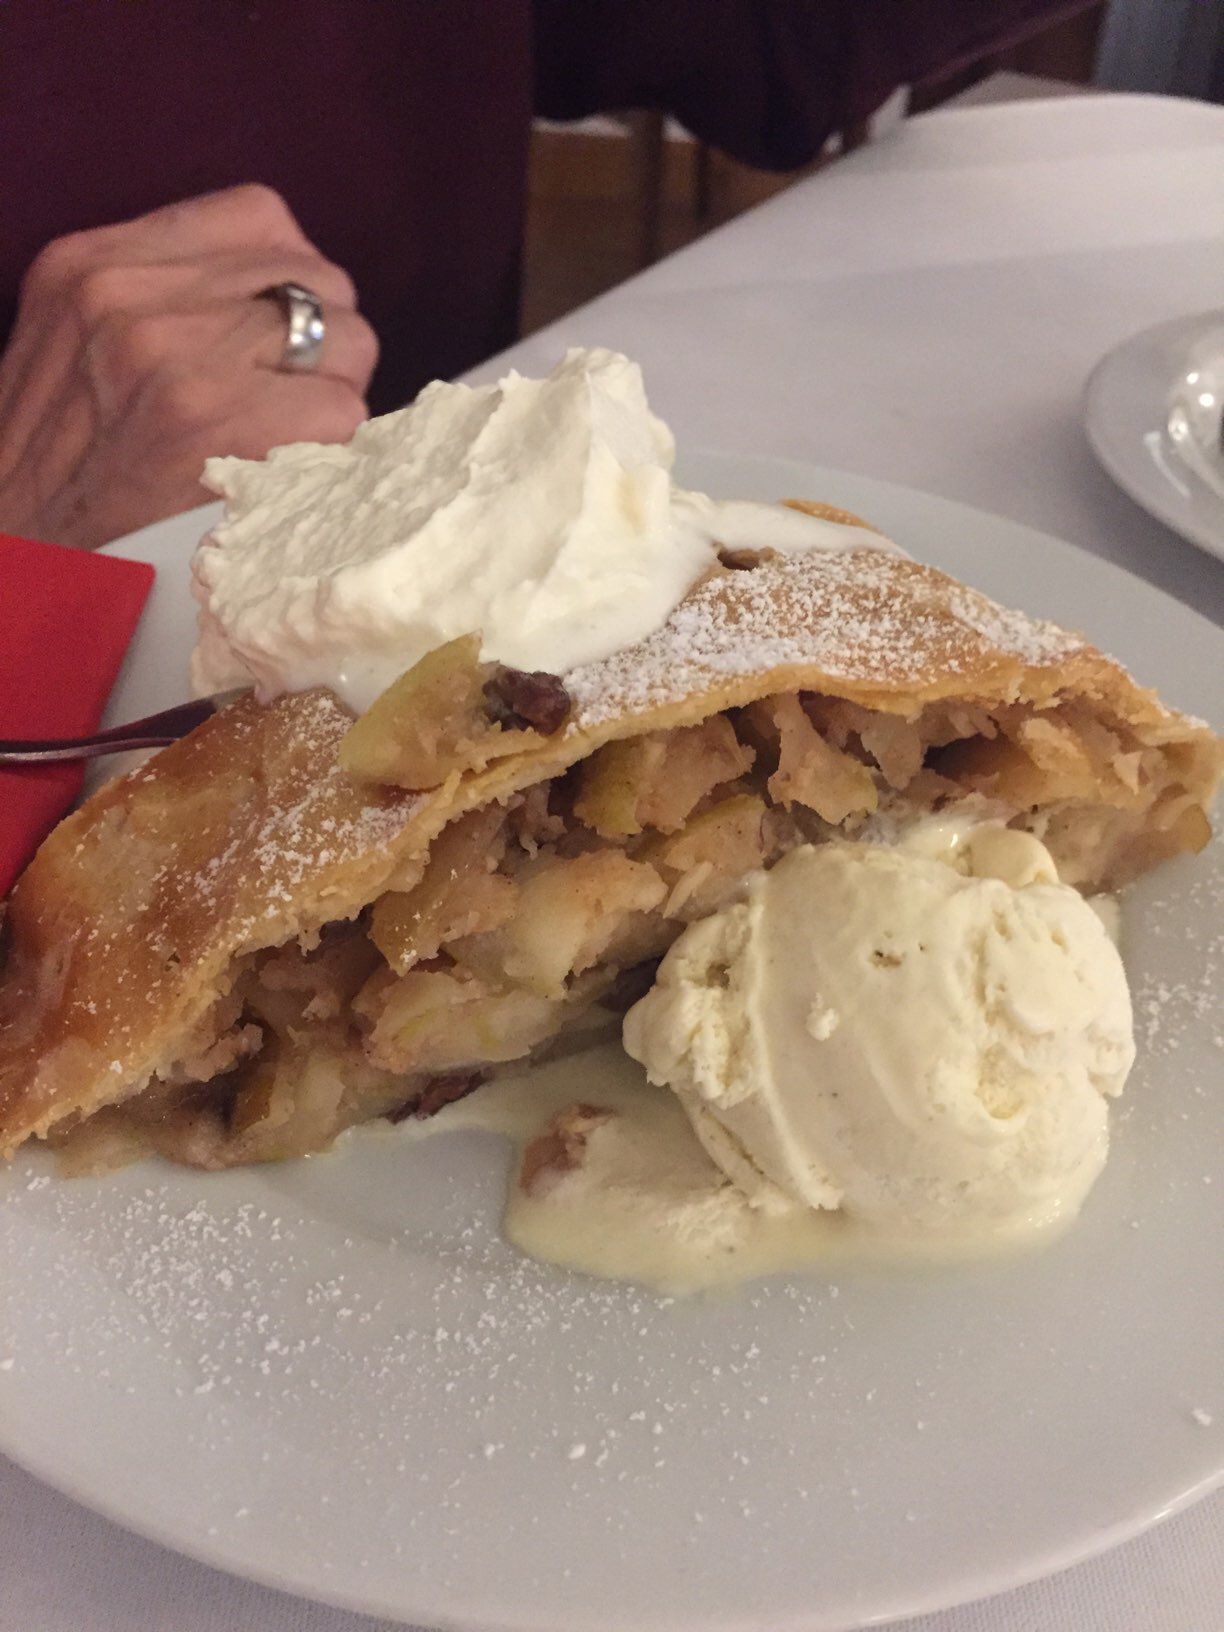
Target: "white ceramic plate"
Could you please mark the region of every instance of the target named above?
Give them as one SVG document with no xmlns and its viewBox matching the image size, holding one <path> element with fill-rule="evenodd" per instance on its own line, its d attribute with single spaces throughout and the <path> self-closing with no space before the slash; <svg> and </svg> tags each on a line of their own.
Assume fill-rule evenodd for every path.
<svg viewBox="0 0 1224 1632">
<path fill-rule="evenodd" d="M 1215 555 L 1224 557 L 1224 463 L 1218 440 L 1222 400 L 1218 391 L 1224 378 L 1224 311 L 1175 320 L 1135 335 L 1107 354 L 1094 369 L 1085 386 L 1084 411 L 1087 436 L 1103 467 L 1133 500 L 1188 540 Z M 1185 396 L 1191 411 L 1180 442 L 1169 434 L 1170 407 L 1174 396 Z M 1199 412 L 1199 398 L 1212 396 L 1215 437 L 1209 436 L 1208 413 Z M 1210 379 L 1194 378 L 1206 371 Z"/>
<path fill-rule="evenodd" d="M 496 1233 L 508 1153 L 494 1138 L 465 1133 L 412 1145 L 394 1131 L 362 1131 L 336 1153 L 301 1164 L 208 1176 L 148 1164 L 97 1181 L 54 1182 L 41 1156 L 23 1157 L 0 1184 L 0 1449 L 62 1490 L 137 1531 L 226 1569 L 302 1594 L 435 1627 L 533 1632 L 715 1632 L 846 1628 L 989 1594 L 1108 1547 L 1222 1480 L 1224 1135 L 1219 1018 L 1209 1008 L 1220 955 L 1221 850 L 1220 845 L 1135 890 L 1127 934 L 1142 1046 L 1107 1172 L 1068 1239 L 1037 1255 L 976 1267 L 859 1271 L 764 1282 L 718 1299 L 672 1303 L 522 1261 Z M 1224 717 L 1224 636 L 1196 615 L 1111 566 L 1015 524 L 898 488 L 801 466 L 712 455 L 687 459 L 681 477 L 726 495 L 817 495 L 870 516 L 913 550 L 1009 601 L 1087 627 L 1177 703 Z M 202 525 L 200 515 L 148 530 L 124 550 L 159 564 L 160 580 L 112 707 L 128 717 L 177 698 L 191 631 L 184 561 Z M 578 1095 L 593 1065 L 570 1062 Z"/>
</svg>

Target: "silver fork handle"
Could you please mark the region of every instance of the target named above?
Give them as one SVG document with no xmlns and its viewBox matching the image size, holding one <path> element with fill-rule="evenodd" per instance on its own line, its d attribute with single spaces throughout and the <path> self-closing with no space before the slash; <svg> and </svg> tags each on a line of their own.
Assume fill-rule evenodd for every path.
<svg viewBox="0 0 1224 1632">
<path fill-rule="evenodd" d="M 182 704 L 143 719 L 80 738 L 66 739 L 0 739 L 0 764 L 37 764 L 89 759 L 131 750 L 165 746 L 185 736 L 243 694 L 247 688 L 239 689 Z"/>
</svg>

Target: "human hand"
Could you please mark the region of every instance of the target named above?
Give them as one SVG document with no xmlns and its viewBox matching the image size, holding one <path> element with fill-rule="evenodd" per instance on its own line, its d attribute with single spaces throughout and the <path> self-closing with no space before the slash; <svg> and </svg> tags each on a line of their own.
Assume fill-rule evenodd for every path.
<svg viewBox="0 0 1224 1632">
<path fill-rule="evenodd" d="M 25 277 L 14 333 L 0 361 L 0 530 L 88 548 L 207 500 L 198 480 L 205 457 L 219 453 L 261 458 L 273 446 L 297 440 L 345 441 L 366 416 L 364 393 L 378 353 L 374 333 L 356 311 L 352 280 L 311 246 L 279 194 L 250 184 L 171 205 L 132 221 L 59 238 L 42 250 Z M 326 334 L 318 368 L 310 373 L 279 371 L 287 331 L 279 304 L 253 297 L 281 282 L 296 282 L 315 292 L 325 308 Z"/>
</svg>

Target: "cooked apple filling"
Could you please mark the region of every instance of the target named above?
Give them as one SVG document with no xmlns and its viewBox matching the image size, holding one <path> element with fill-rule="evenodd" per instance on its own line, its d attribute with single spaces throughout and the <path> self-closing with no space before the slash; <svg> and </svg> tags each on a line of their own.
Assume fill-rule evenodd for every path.
<svg viewBox="0 0 1224 1632">
<path fill-rule="evenodd" d="M 537 1057 L 577 1030 L 595 1033 L 643 990 L 655 963 L 686 924 L 721 907 L 745 876 L 800 842 L 873 831 L 973 798 L 984 813 L 1039 832 L 1070 883 L 1111 884 L 1205 838 L 1203 811 L 1171 779 L 1178 749 L 1152 747 L 1069 704 L 1040 712 L 1021 704 L 986 709 L 959 701 L 929 703 L 913 720 L 811 692 L 778 694 L 697 723 L 606 743 L 563 774 L 454 819 L 358 918 L 245 961 L 178 1061 L 143 1092 L 53 1136 L 73 1169 L 110 1165 L 152 1148 L 179 1161 L 210 1168 L 318 1152 L 355 1122 L 429 1115 L 506 1066 Z M 340 753 L 349 774 L 411 788 L 437 786 L 559 728 L 568 704 L 552 677 L 490 675 L 471 641 L 453 643 L 397 684 L 353 728 Z"/>
</svg>

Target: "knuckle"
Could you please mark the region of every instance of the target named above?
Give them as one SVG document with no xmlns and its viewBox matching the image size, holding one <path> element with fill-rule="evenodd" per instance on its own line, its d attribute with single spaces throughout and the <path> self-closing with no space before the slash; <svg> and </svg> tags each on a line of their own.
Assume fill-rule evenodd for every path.
<svg viewBox="0 0 1224 1632">
<path fill-rule="evenodd" d="M 277 230 L 283 230 L 287 225 L 297 232 L 297 223 L 288 205 L 280 193 L 265 183 L 253 182 L 238 185 L 217 196 L 246 220 Z"/>
<path fill-rule="evenodd" d="M 23 280 L 23 294 L 30 294 L 57 290 L 72 281 L 78 273 L 87 253 L 88 234 L 82 232 L 65 235 L 46 244 L 29 264 Z"/>
<path fill-rule="evenodd" d="M 121 311 L 130 295 L 130 280 L 126 268 L 114 265 L 90 266 L 78 275 L 75 284 L 74 300 L 80 314 L 89 323 L 97 324 L 116 312 Z"/>
<path fill-rule="evenodd" d="M 342 268 L 329 261 L 321 260 L 319 278 L 322 286 L 319 293 L 326 289 L 326 296 L 332 303 L 351 308 L 356 306 L 356 287 L 350 275 Z"/>
</svg>

